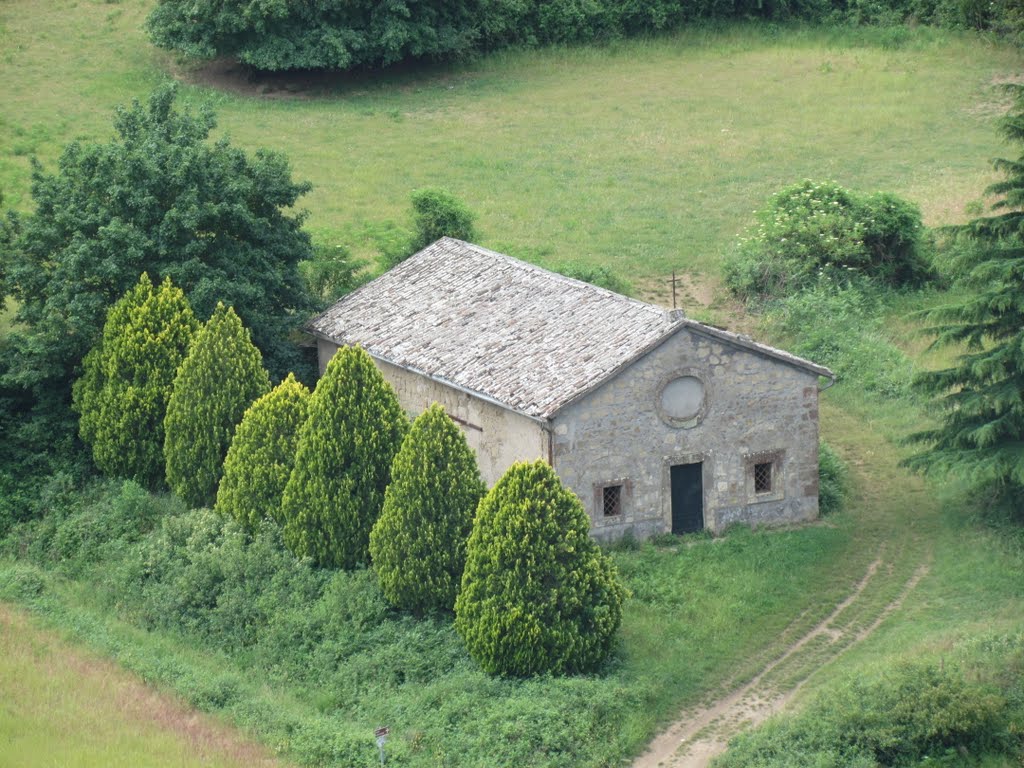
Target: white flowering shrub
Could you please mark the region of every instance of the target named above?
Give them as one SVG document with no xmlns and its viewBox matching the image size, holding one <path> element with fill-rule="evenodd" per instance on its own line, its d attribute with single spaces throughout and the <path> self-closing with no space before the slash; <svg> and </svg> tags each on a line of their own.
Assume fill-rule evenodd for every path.
<svg viewBox="0 0 1024 768">
<path fill-rule="evenodd" d="M 856 274 L 889 286 L 918 285 L 932 278 L 932 268 L 922 246 L 923 227 L 918 206 L 889 193 L 859 194 L 830 181 L 818 182 L 806 180 L 774 194 L 764 209 L 756 213 L 756 222 L 746 236 L 740 237 L 735 250 L 725 267 L 726 284 L 732 292 L 747 299 L 779 297 L 797 292 L 815 283 L 825 274 L 834 279 Z"/>
</svg>

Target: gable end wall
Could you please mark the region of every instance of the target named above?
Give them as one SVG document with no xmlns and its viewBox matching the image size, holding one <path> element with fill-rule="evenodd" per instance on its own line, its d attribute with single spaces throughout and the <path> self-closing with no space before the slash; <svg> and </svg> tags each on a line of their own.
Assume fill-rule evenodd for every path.
<svg viewBox="0 0 1024 768">
<path fill-rule="evenodd" d="M 553 420 L 553 463 L 562 480 L 580 496 L 590 516 L 593 535 L 603 539 L 617 538 L 628 531 L 640 538 L 672 530 L 670 466 L 703 461 L 704 525 L 716 533 L 735 522 L 757 525 L 813 520 L 818 515 L 818 382 L 815 374 L 684 329 L 601 387 L 558 413 Z M 705 406 L 702 419 L 692 428 L 672 427 L 661 419 L 657 406 L 664 383 L 681 374 L 699 376 L 705 383 Z M 772 493 L 755 494 L 753 484 L 753 464 L 775 460 L 780 471 Z M 611 484 L 623 485 L 623 506 L 620 515 L 604 517 L 600 487 Z"/>
</svg>

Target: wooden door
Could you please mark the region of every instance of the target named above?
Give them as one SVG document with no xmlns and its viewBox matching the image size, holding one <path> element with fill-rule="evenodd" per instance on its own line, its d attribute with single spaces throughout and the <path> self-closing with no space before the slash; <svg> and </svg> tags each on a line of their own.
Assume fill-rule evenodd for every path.
<svg viewBox="0 0 1024 768">
<path fill-rule="evenodd" d="M 704 528 L 702 470 L 702 462 L 675 465 L 670 468 L 672 520 L 672 534 L 698 532 Z"/>
</svg>

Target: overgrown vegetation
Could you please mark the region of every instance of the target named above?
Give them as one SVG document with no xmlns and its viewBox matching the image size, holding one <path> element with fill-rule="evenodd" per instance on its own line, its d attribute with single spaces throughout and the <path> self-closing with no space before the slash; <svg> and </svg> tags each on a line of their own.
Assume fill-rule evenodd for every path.
<svg viewBox="0 0 1024 768">
<path fill-rule="evenodd" d="M 817 592 L 848 543 L 848 534 L 834 527 L 770 533 L 739 530 L 720 542 L 697 539 L 682 547 L 643 546 L 611 554 L 633 596 L 623 608 L 623 637 L 629 652 L 618 651 L 600 675 L 501 680 L 485 674 L 470 657 L 449 619 L 417 618 L 390 610 L 372 570 L 334 571 L 318 569 L 288 553 L 277 526 L 266 522 L 249 535 L 234 521 L 207 510 L 189 510 L 174 497 L 149 494 L 133 482 L 101 481 L 82 486 L 67 478 L 54 478 L 45 489 L 36 520 L 19 526 L 0 545 L 0 600 L 18 601 L 153 682 L 173 688 L 195 707 L 224 714 L 303 765 L 372 763 L 376 756 L 372 733 L 383 722 L 392 726 L 389 759 L 411 766 L 477 764 L 513 768 L 569 764 L 586 768 L 614 763 L 642 746 L 661 714 L 672 714 L 681 696 L 695 696 L 713 680 L 722 681 L 786 626 L 787 617 L 818 603 Z M 683 578 L 696 586 L 691 594 L 678 589 Z M 714 642 L 721 631 L 735 639 L 726 645 Z"/>
<path fill-rule="evenodd" d="M 1024 715 L 1018 700 L 1009 708 L 1007 696 L 1020 696 L 1021 680 L 1000 680 L 1007 688 L 970 681 L 962 669 L 931 661 L 900 664 L 849 679 L 821 694 L 796 716 L 778 720 L 734 741 L 728 753 L 714 762 L 715 768 L 806 768 L 829 765 L 857 768 L 929 766 L 958 766 L 967 764 L 968 757 L 1012 752 L 1021 747 L 1014 723 L 1020 723 Z M 1001 653 L 998 661 L 1019 670 L 1024 659 L 1024 646 L 1018 636 L 1009 652 Z M 1001 670 L 992 665 L 994 660 L 971 658 L 971 675 L 983 674 L 989 679 L 1001 677 Z"/>
</svg>

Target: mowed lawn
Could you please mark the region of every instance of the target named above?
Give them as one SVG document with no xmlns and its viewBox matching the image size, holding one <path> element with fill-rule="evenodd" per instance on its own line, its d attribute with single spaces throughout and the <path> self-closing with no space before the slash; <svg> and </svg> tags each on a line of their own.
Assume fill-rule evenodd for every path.
<svg viewBox="0 0 1024 768">
<path fill-rule="evenodd" d="M 1021 71 L 1021 53 L 975 37 L 925 30 L 836 32 L 737 26 L 720 31 L 690 31 L 656 40 L 618 42 L 605 47 L 511 52 L 464 64 L 386 75 L 253 84 L 242 76 L 216 79 L 225 91 L 194 84 L 184 89 L 185 101 L 214 107 L 222 130 L 244 148 L 267 147 L 288 154 L 297 177 L 313 181 L 314 191 L 302 200 L 313 235 L 372 255 L 374 237 L 394 226 L 407 226 L 409 193 L 425 185 L 442 185 L 467 201 L 477 213 L 483 243 L 542 264 L 578 259 L 607 266 L 647 284 L 677 268 L 715 277 L 721 256 L 769 193 L 804 177 L 834 178 L 849 187 L 895 191 L 921 204 L 930 225 L 957 221 L 991 178 L 988 161 L 1004 151 L 993 124 L 1006 105 L 994 86 Z M 30 156 L 36 154 L 52 170 L 62 145 L 74 137 L 106 138 L 115 106 L 145 95 L 172 70 L 189 83 L 211 78 L 151 46 L 141 28 L 152 0 L 6 0 L 0 7 L 0 183 L 12 206 L 29 209 Z"/>
<path fill-rule="evenodd" d="M 105 766 L 162 767 L 270 768 L 280 764 L 259 746 L 211 718 L 197 714 L 166 694 L 158 693 L 112 663 L 66 643 L 48 631 L 36 627 L 23 613 L 0 603 L 0 766 L 27 768 L 59 766 Z"/>
</svg>

